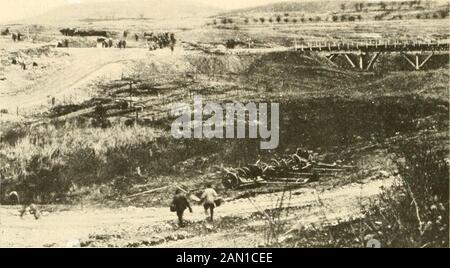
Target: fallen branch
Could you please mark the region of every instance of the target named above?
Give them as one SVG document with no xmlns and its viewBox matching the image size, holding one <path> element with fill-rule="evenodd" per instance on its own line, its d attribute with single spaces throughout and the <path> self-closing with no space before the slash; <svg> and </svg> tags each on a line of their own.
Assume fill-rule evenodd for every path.
<svg viewBox="0 0 450 268">
<path fill-rule="evenodd" d="M 174 186 L 172 185 L 168 185 L 170 186 L 166 186 L 159 188 L 154 189 L 147 191 L 135 194 L 125 197 L 126 198 L 132 198 L 148 194 L 156 192 L 162 190 L 172 187 Z"/>
</svg>

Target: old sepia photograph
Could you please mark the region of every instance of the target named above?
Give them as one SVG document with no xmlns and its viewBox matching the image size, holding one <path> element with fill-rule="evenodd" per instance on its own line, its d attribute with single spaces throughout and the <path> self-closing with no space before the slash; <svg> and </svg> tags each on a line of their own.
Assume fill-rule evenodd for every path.
<svg viewBox="0 0 450 268">
<path fill-rule="evenodd" d="M 371 248 L 449 248 L 449 89 L 450 1 L 444 0 L 0 0 L 0 248 L 170 248 L 174 249 Z M 212 263 L 212 256 L 184 255 L 177 256 L 177 262 Z M 222 258 L 230 263 L 246 256 L 227 255 Z M 259 262 L 270 261 L 270 256 L 257 255 Z"/>
</svg>

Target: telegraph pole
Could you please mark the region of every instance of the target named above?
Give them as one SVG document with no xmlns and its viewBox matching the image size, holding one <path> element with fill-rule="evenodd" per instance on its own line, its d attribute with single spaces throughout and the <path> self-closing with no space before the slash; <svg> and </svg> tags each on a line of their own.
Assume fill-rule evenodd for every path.
<svg viewBox="0 0 450 268">
<path fill-rule="evenodd" d="M 132 100 L 133 102 L 132 97 L 132 89 L 133 91 L 132 84 L 134 82 L 130 81 L 129 85 L 130 89 L 130 97 L 129 95 L 130 99 L 130 107 L 129 108 L 131 109 L 133 105 L 132 104 Z"/>
</svg>

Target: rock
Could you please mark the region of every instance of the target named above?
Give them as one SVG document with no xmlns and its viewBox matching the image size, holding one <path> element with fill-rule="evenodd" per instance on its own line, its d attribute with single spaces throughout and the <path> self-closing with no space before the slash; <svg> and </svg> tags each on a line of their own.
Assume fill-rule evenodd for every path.
<svg viewBox="0 0 450 268">
<path fill-rule="evenodd" d="M 379 177 L 382 178 L 386 178 L 390 177 L 391 174 L 389 172 L 382 170 L 380 171 L 379 172 Z"/>
<path fill-rule="evenodd" d="M 369 241 L 375 238 L 375 235 L 373 234 L 369 234 L 365 236 L 364 237 L 364 241 Z"/>
<path fill-rule="evenodd" d="M 167 223 L 168 224 L 166 224 L 161 228 L 164 230 L 172 230 L 173 228 L 173 226 Z"/>
<path fill-rule="evenodd" d="M 172 234 L 168 236 L 167 236 L 165 240 L 168 241 L 176 241 L 178 240 L 178 236 L 176 234 Z"/>
<path fill-rule="evenodd" d="M 81 247 L 81 243 L 80 240 L 76 239 L 72 239 L 72 240 L 67 241 L 66 246 L 68 248 L 79 248 Z"/>
<path fill-rule="evenodd" d="M 185 231 L 182 231 L 177 234 L 177 238 L 180 240 L 184 239 L 189 238 L 189 234 Z"/>
</svg>

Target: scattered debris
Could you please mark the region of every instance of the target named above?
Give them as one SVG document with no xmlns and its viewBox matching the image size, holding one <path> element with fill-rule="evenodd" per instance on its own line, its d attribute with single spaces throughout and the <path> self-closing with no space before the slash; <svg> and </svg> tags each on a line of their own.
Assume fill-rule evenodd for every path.
<svg viewBox="0 0 450 268">
<path fill-rule="evenodd" d="M 243 187 L 259 185 L 278 184 L 300 185 L 319 180 L 320 177 L 327 176 L 332 176 L 336 173 L 356 168 L 353 166 L 348 166 L 335 164 L 328 164 L 314 161 L 312 152 L 300 149 L 297 149 L 296 153 L 279 159 L 273 158 L 270 163 L 265 163 L 259 160 L 256 164 L 248 165 L 246 167 L 233 169 L 224 169 L 226 174 L 222 181 L 223 184 L 226 188 L 235 189 Z"/>
</svg>

